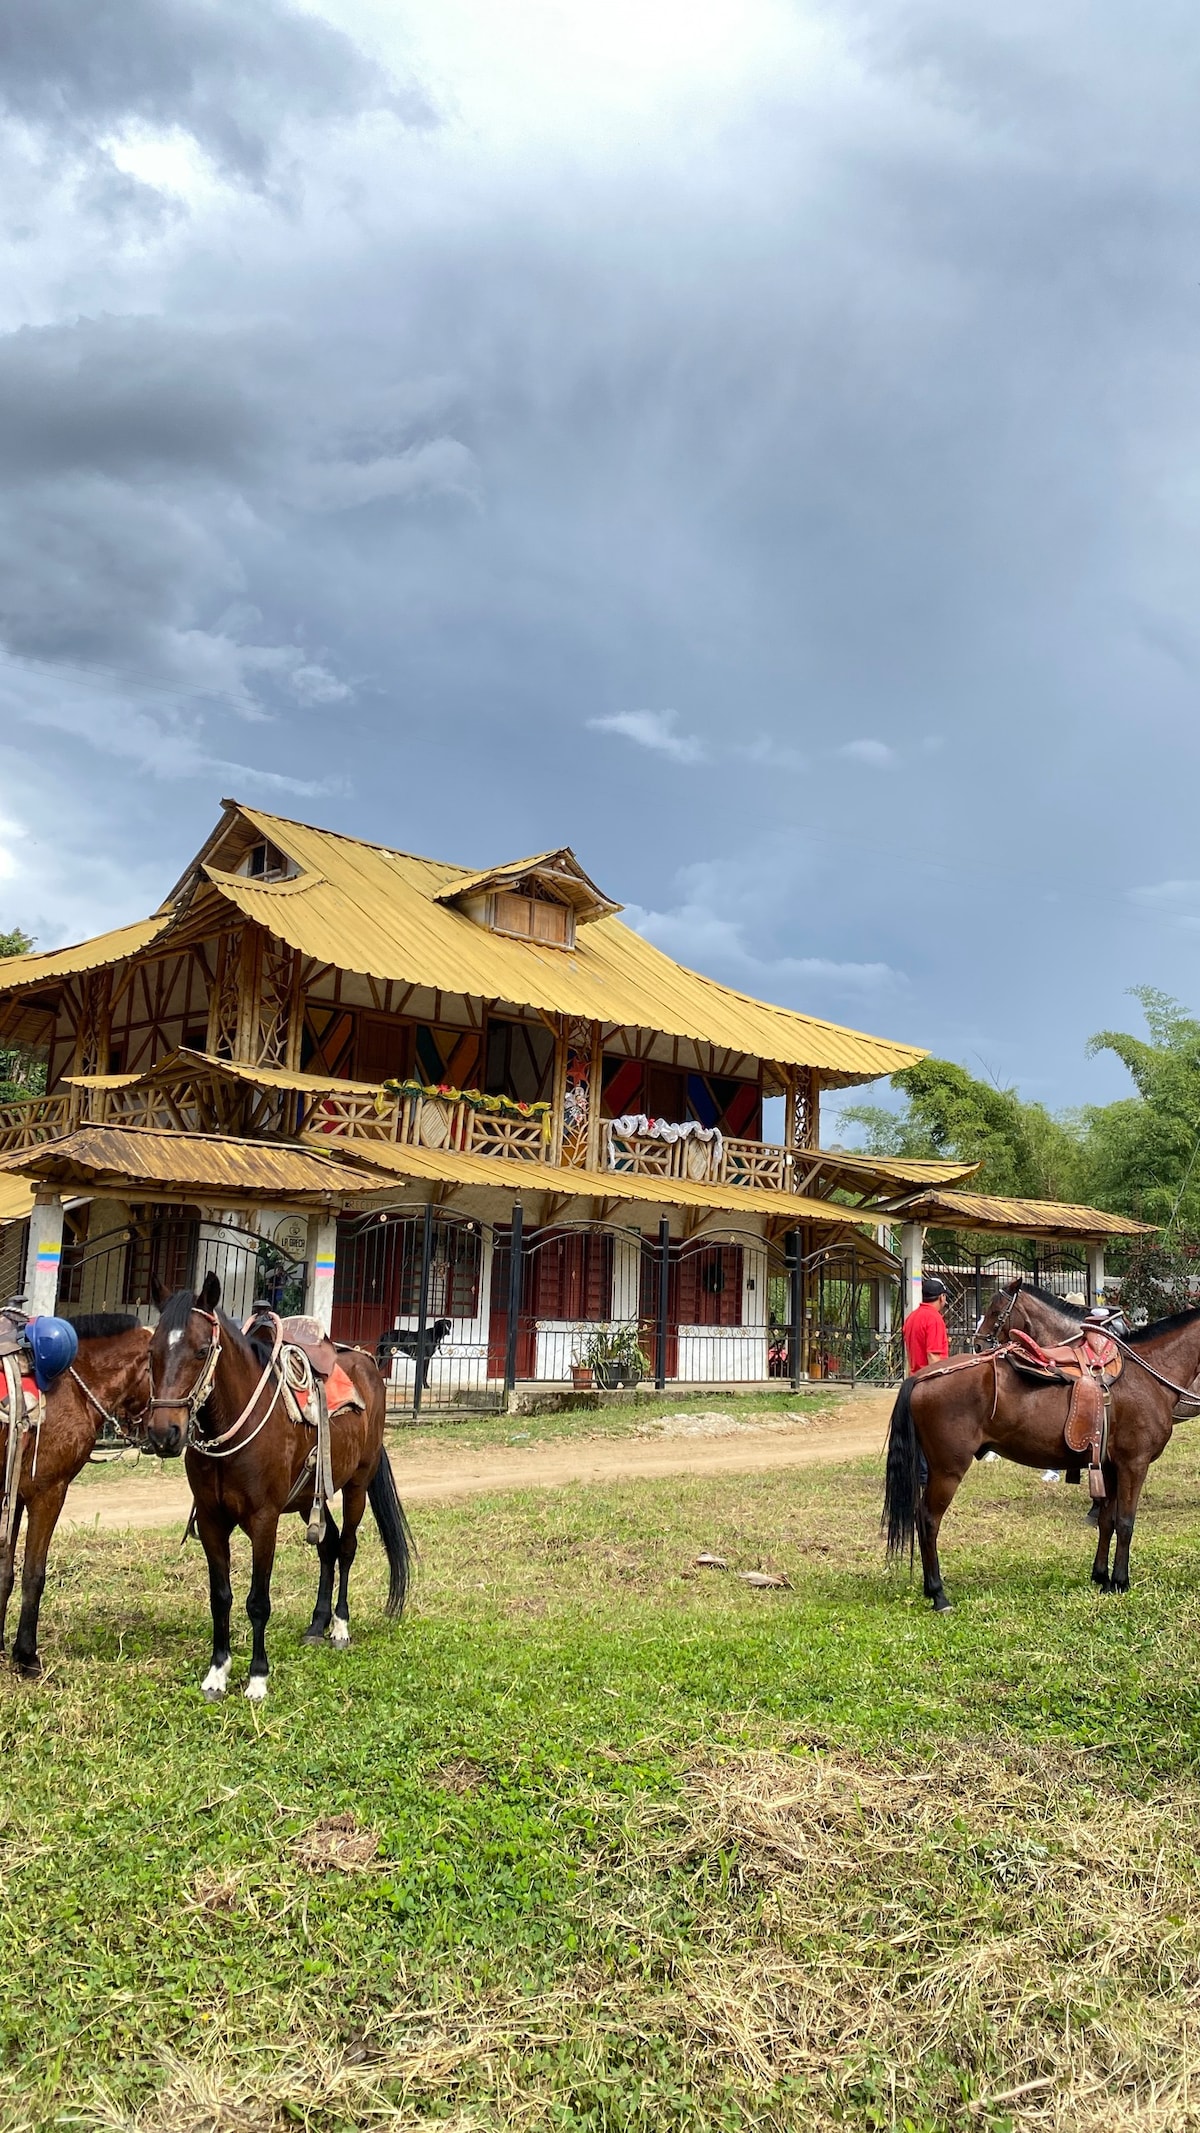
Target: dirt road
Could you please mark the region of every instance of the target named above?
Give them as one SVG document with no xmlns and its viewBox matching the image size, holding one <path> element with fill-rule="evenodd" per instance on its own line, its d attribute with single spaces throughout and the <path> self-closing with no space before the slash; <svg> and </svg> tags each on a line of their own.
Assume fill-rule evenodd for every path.
<svg viewBox="0 0 1200 2133">
<path fill-rule="evenodd" d="M 426 1437 L 408 1458 L 402 1441 L 391 1449 L 399 1491 L 405 1503 L 454 1501 L 474 1494 L 644 1478 L 743 1473 L 853 1460 L 882 1453 L 893 1393 L 866 1391 L 807 1421 L 791 1424 L 763 1416 L 760 1426 L 718 1415 L 661 1417 L 635 1437 L 579 1438 L 526 1446 L 456 1447 L 451 1436 L 433 1452 Z M 190 1494 L 181 1467 L 176 1465 L 130 1480 L 122 1471 L 70 1493 L 63 1517 L 67 1522 L 110 1529 L 182 1525 L 190 1506 Z"/>
</svg>

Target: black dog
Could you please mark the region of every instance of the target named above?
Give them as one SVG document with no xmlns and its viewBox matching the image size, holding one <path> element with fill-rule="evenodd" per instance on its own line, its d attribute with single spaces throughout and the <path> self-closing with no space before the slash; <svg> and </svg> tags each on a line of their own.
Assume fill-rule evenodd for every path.
<svg viewBox="0 0 1200 2133">
<path fill-rule="evenodd" d="M 416 1363 L 421 1340 L 417 1332 L 392 1331 L 382 1336 L 378 1344 L 376 1359 L 381 1370 L 386 1371 L 394 1355 L 399 1353 Z M 439 1318 L 427 1327 L 424 1339 L 424 1361 L 422 1373 L 422 1387 L 428 1389 L 430 1365 L 434 1355 L 451 1331 L 453 1322 L 448 1318 Z"/>
</svg>

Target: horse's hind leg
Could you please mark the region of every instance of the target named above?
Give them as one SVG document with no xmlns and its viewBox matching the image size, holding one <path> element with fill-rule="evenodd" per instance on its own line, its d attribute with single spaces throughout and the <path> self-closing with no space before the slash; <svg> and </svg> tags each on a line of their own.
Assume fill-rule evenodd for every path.
<svg viewBox="0 0 1200 2133">
<path fill-rule="evenodd" d="M 1115 1532 L 1116 1546 L 1109 1590 L 1113 1593 L 1126 1593 L 1129 1589 L 1129 1556 L 1137 1509 L 1147 1470 L 1146 1463 L 1135 1467 L 1121 1466 L 1117 1476 Z"/>
<path fill-rule="evenodd" d="M 938 1612 L 948 1611 L 951 1605 L 942 1580 L 937 1543 L 942 1520 L 957 1491 L 962 1476 L 941 1471 L 930 1471 L 917 1514 L 918 1535 L 924 1575 L 924 1593 Z"/>
<path fill-rule="evenodd" d="M 16 1553 L 21 1521 L 24 1507 L 22 1498 L 18 1497 L 15 1508 L 11 1539 L 3 1564 L 0 1568 L 0 1657 L 4 1651 L 7 1611 L 15 1579 Z"/>
<path fill-rule="evenodd" d="M 1104 1469 L 1106 1495 L 1093 1506 L 1097 1514 L 1098 1535 L 1096 1552 L 1091 1571 L 1091 1581 L 1104 1591 L 1112 1590 L 1109 1572 L 1109 1556 L 1116 1515 L 1117 1489 L 1116 1471 L 1107 1461 Z"/>
<path fill-rule="evenodd" d="M 37 1629 L 51 1538 L 66 1499 L 67 1484 L 63 1483 L 35 1495 L 29 1505 L 26 1542 L 22 1570 L 22 1603 L 17 1634 L 13 1648 L 13 1663 L 24 1676 L 33 1677 L 41 1673 L 41 1663 L 37 1650 Z"/>
<path fill-rule="evenodd" d="M 318 1551 L 320 1567 L 318 1593 L 312 1619 L 304 1637 L 304 1643 L 320 1644 L 330 1628 L 332 1614 L 332 1601 L 334 1577 L 341 1537 L 337 1523 L 327 1507 L 325 1529 Z"/>
<path fill-rule="evenodd" d="M 338 1558 L 339 1577 L 338 1596 L 331 1629 L 331 1640 L 335 1647 L 345 1649 L 350 1643 L 348 1589 L 350 1573 L 357 1551 L 359 1528 L 367 1501 L 366 1490 L 360 1481 L 354 1480 L 345 1485 L 342 1492 L 343 1526 Z"/>
</svg>

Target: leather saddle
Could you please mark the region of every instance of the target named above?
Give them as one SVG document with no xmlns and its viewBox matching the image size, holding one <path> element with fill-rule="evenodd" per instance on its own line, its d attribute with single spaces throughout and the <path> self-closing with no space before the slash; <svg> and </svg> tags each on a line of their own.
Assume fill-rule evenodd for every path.
<svg viewBox="0 0 1200 2133">
<path fill-rule="evenodd" d="M 314 1374 L 322 1378 L 328 1378 L 335 1366 L 337 1358 L 333 1342 L 325 1332 L 319 1320 L 305 1316 L 294 1316 L 281 1320 L 283 1344 L 300 1348 L 306 1355 Z"/>
<path fill-rule="evenodd" d="M 1060 1383 L 1070 1387 L 1064 1437 L 1068 1451 L 1089 1457 L 1092 1494 L 1104 1494 L 1100 1471 L 1107 1450 L 1108 1416 L 1111 1388 L 1123 1371 L 1124 1358 L 1119 1347 L 1105 1336 L 1101 1327 L 1084 1326 L 1067 1340 L 1045 1349 L 1022 1331 L 1013 1331 L 998 1354 L 1021 1375 L 1045 1384 Z"/>
<path fill-rule="evenodd" d="M 0 1310 L 0 1356 L 28 1352 L 29 1344 L 27 1334 L 28 1313 L 21 1302 L 15 1302 Z"/>
</svg>

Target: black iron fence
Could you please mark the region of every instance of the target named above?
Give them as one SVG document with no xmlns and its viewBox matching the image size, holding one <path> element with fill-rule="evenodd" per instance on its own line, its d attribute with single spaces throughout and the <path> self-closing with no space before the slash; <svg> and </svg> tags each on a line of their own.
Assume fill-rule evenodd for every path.
<svg viewBox="0 0 1200 2133">
<path fill-rule="evenodd" d="M 944 1316 L 950 1333 L 951 1353 L 967 1352 L 972 1343 L 975 1329 L 993 1296 L 1018 1275 L 1072 1302 L 1092 1303 L 1089 1269 L 1085 1252 L 1066 1246 L 1017 1243 L 971 1252 L 958 1248 L 938 1249 L 927 1236 L 923 1257 L 924 1271 L 940 1275 L 949 1292 Z"/>
<path fill-rule="evenodd" d="M 515 1385 L 735 1387 L 825 1377 L 887 1379 L 898 1375 L 899 1268 L 883 1254 L 860 1254 L 851 1244 L 805 1253 L 795 1232 L 780 1246 L 734 1230 L 690 1240 L 673 1239 L 665 1222 L 656 1237 L 610 1222 L 571 1223 L 531 1228 L 519 1206 L 508 1223 L 494 1225 L 424 1206 L 341 1219 L 335 1272 L 333 1334 L 375 1351 L 390 1380 L 395 1405 L 422 1410 L 498 1408 Z"/>
<path fill-rule="evenodd" d="M 151 1287 L 156 1281 L 167 1294 L 182 1288 L 198 1289 L 211 1271 L 221 1282 L 221 1306 L 235 1319 L 245 1318 L 256 1301 L 265 1299 L 284 1316 L 304 1311 L 308 1265 L 275 1242 L 232 1224 L 207 1221 L 186 1209 L 152 1210 L 138 1211 L 128 1224 L 101 1233 L 64 1236 L 57 1309 L 68 1319 L 99 1311 L 129 1311 L 149 1322 L 155 1316 Z"/>
</svg>

